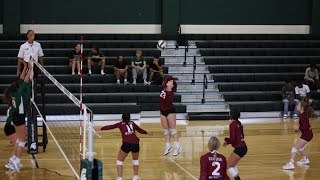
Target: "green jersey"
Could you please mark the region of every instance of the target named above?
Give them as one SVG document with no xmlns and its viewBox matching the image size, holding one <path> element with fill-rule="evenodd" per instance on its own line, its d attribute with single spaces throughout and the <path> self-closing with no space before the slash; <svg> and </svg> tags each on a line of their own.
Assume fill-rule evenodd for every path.
<svg viewBox="0 0 320 180">
<path fill-rule="evenodd" d="M 12 122 L 13 115 L 14 113 L 14 109 L 10 107 L 9 107 L 7 111 L 7 117 L 6 122 L 7 124 L 11 124 Z"/>
<path fill-rule="evenodd" d="M 21 79 L 19 79 L 19 83 L 21 84 L 20 88 L 15 92 L 11 94 L 12 100 L 12 108 L 15 113 L 24 114 L 26 113 L 30 97 L 31 91 L 31 83 L 26 83 Z"/>
<path fill-rule="evenodd" d="M 132 59 L 133 64 L 136 66 L 143 67 L 145 62 L 145 59 L 142 57 L 141 56 L 138 60 L 136 57 Z"/>
</svg>

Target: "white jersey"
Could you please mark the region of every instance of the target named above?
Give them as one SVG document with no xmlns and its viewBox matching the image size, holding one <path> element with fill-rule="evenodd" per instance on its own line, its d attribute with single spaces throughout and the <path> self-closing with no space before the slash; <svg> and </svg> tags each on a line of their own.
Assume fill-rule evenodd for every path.
<svg viewBox="0 0 320 180">
<path fill-rule="evenodd" d="M 24 59 L 25 61 L 30 59 L 31 58 L 38 62 L 39 57 L 43 57 L 44 56 L 42 48 L 40 43 L 39 43 L 35 41 L 34 40 L 33 44 L 30 44 L 27 42 L 21 45 L 20 48 L 18 55 L 18 58 Z"/>
</svg>

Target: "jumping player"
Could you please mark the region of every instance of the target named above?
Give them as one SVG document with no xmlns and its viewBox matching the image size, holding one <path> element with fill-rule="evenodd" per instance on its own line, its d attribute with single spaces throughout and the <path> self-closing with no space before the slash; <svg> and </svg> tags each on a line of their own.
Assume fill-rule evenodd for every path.
<svg viewBox="0 0 320 180">
<path fill-rule="evenodd" d="M 140 151 L 139 142 L 139 138 L 135 135 L 136 131 L 137 131 L 142 134 L 146 134 L 151 135 L 153 134 L 142 129 L 138 126 L 132 121 L 130 121 L 130 114 L 128 113 L 123 113 L 122 116 L 122 121 L 117 123 L 113 125 L 105 126 L 100 129 L 94 129 L 97 131 L 104 130 L 108 130 L 118 128 L 120 129 L 122 135 L 122 139 L 123 143 L 120 150 L 119 149 L 117 164 L 117 169 L 118 175 L 117 180 L 122 180 L 123 164 L 124 161 L 129 153 L 131 152 L 132 154 L 133 163 L 134 175 L 132 180 L 140 180 L 139 175 L 138 177 L 139 157 L 139 149 Z"/>
<path fill-rule="evenodd" d="M 164 80 L 163 85 L 163 89 L 160 94 L 160 113 L 161 113 L 160 117 L 162 126 L 164 130 L 166 148 L 165 149 L 164 156 L 168 155 L 172 150 L 171 144 L 170 141 L 170 133 L 174 138 L 174 144 L 173 155 L 176 156 L 180 153 L 179 136 L 176 127 L 176 110 L 173 104 L 174 92 L 177 86 L 175 80 L 179 80 L 176 78 L 174 78 L 170 76 Z"/>
<path fill-rule="evenodd" d="M 208 146 L 209 152 L 201 157 L 200 160 L 200 168 L 201 166 L 200 173 L 200 180 L 212 180 L 210 179 L 219 180 L 229 180 L 229 178 L 226 171 L 227 167 L 227 162 L 225 157 L 217 152 L 220 146 L 220 142 L 218 138 L 214 136 L 210 138 L 208 142 Z"/>
<path fill-rule="evenodd" d="M 296 163 L 299 165 L 305 165 L 310 163 L 309 159 L 307 157 L 305 150 L 305 148 L 308 142 L 312 140 L 313 136 L 313 134 L 309 118 L 313 115 L 313 110 L 311 106 L 310 108 L 309 102 L 305 100 L 301 100 L 297 106 L 297 110 L 298 110 L 300 114 L 299 121 L 299 126 L 295 125 L 293 127 L 294 131 L 299 132 L 299 130 L 302 134 L 300 138 L 297 141 L 291 151 L 291 158 L 289 162 L 284 166 L 283 165 L 283 169 L 288 170 L 293 169 L 295 168 L 294 163 L 294 161 L 299 150 L 303 157 L 299 162 Z"/>
<path fill-rule="evenodd" d="M 16 146 L 14 151 L 14 155 L 9 160 L 9 162 L 16 171 L 20 172 L 21 166 L 21 162 L 20 164 L 23 148 L 25 147 L 26 131 L 25 118 L 26 114 L 29 104 L 31 86 L 30 79 L 30 74 L 32 71 L 32 66 L 28 64 L 23 61 L 24 67 L 23 72 L 22 72 L 18 81 L 14 81 L 5 91 L 4 94 L 3 101 L 9 105 L 7 106 L 12 108 L 12 121 L 14 125 L 17 136 Z M 29 69 L 27 73 L 27 66 L 29 65 Z"/>
<path fill-rule="evenodd" d="M 240 178 L 238 170 L 236 167 L 237 164 L 240 160 L 242 158 L 246 155 L 247 151 L 247 147 L 245 142 L 244 139 L 244 135 L 242 123 L 239 120 L 240 116 L 240 112 L 234 109 L 230 111 L 230 118 L 231 122 L 229 126 L 230 136 L 225 138 L 225 141 L 223 145 L 225 147 L 229 144 L 230 144 L 235 148 L 228 160 L 227 167 L 229 172 L 235 180 L 240 180 Z"/>
</svg>

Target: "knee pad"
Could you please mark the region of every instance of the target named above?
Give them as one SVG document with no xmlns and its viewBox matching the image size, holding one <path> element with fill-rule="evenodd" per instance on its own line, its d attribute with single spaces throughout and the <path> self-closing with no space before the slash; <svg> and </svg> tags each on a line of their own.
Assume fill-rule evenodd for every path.
<svg viewBox="0 0 320 180">
<path fill-rule="evenodd" d="M 19 141 L 18 146 L 24 148 L 26 143 L 26 142 Z"/>
<path fill-rule="evenodd" d="M 305 147 L 303 147 L 298 149 L 300 150 L 298 151 L 303 152 L 305 149 Z"/>
<path fill-rule="evenodd" d="M 117 165 L 119 166 L 123 166 L 123 161 L 121 161 L 117 160 Z"/>
<path fill-rule="evenodd" d="M 169 133 L 170 133 L 168 129 L 165 129 L 164 131 L 164 135 L 169 135 Z"/>
<path fill-rule="evenodd" d="M 177 129 L 170 129 L 171 134 L 173 135 L 177 133 Z"/>
<path fill-rule="evenodd" d="M 294 147 L 293 147 L 291 151 L 291 153 L 297 153 L 298 151 L 298 149 Z"/>
<path fill-rule="evenodd" d="M 235 166 L 234 168 L 237 174 L 239 174 L 238 170 Z"/>
<path fill-rule="evenodd" d="M 235 168 L 234 167 L 230 167 L 228 170 L 228 171 L 232 176 L 233 177 L 234 177 L 238 174 Z"/>
<path fill-rule="evenodd" d="M 4 128 L 4 133 L 5 131 L 6 136 L 9 136 L 15 133 L 16 131 L 15 132 L 15 127 L 12 125 L 8 123 L 7 123 Z"/>
<path fill-rule="evenodd" d="M 137 165 L 135 166 L 139 165 L 139 160 L 133 160 L 133 165 Z"/>
</svg>

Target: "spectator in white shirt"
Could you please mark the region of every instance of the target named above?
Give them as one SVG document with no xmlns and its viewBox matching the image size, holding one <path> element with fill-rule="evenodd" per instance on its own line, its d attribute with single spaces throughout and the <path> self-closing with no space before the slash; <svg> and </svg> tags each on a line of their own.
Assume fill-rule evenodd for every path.
<svg viewBox="0 0 320 180">
<path fill-rule="evenodd" d="M 318 71 L 316 67 L 316 64 L 311 64 L 307 69 L 306 68 L 305 75 L 304 79 L 307 85 L 312 89 L 317 89 L 318 93 L 320 93 L 319 82 L 319 76 Z"/>
<path fill-rule="evenodd" d="M 312 104 L 312 99 L 310 97 L 310 90 L 308 85 L 302 83 L 304 82 L 300 81 L 298 83 L 297 81 L 297 86 L 295 87 L 295 91 L 297 99 L 301 100 L 304 99 L 308 100 L 310 105 Z"/>
<path fill-rule="evenodd" d="M 32 59 L 35 61 L 40 62 L 41 65 L 43 65 L 43 55 L 44 57 L 43 51 L 41 47 L 41 44 L 35 41 L 34 42 L 35 34 L 33 30 L 28 30 L 27 33 L 27 42 L 26 42 L 20 46 L 20 49 L 18 55 L 17 71 L 17 75 L 18 77 L 21 73 L 21 64 L 24 59 L 28 59 L 28 60 Z M 37 74 L 37 68 L 35 68 L 35 77 Z"/>
</svg>

